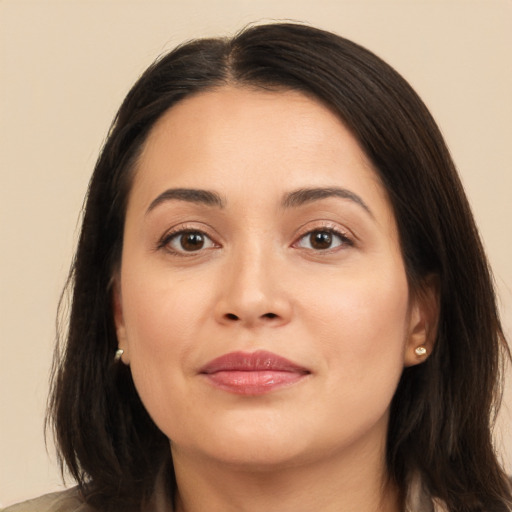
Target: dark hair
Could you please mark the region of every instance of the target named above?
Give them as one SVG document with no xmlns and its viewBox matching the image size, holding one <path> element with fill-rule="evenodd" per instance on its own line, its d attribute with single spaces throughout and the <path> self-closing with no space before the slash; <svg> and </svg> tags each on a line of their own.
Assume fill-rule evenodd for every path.
<svg viewBox="0 0 512 512">
<path fill-rule="evenodd" d="M 101 510 L 138 510 L 151 493 L 158 470 L 165 464 L 173 471 L 168 440 L 151 420 L 138 397 L 128 368 L 112 362 L 117 345 L 111 301 L 112 281 L 120 262 L 126 204 L 140 150 L 155 122 L 173 105 L 190 95 L 227 84 L 279 90 L 292 89 L 311 95 L 330 107 L 353 133 L 378 173 L 388 193 L 396 217 L 408 279 L 412 290 L 420 290 L 424 279 L 435 274 L 439 279 L 440 313 L 435 348 L 426 363 L 405 369 L 392 403 L 387 449 L 388 472 L 403 490 L 409 473 L 419 471 L 432 494 L 444 500 L 451 511 L 507 510 L 511 493 L 492 446 L 491 427 L 499 400 L 503 356 L 507 351 L 497 312 L 491 274 L 465 194 L 441 134 L 426 107 L 404 79 L 378 57 L 354 43 L 333 34 L 300 24 L 272 24 L 251 27 L 229 39 L 198 39 L 175 49 L 152 64 L 131 89 L 115 118 L 90 182 L 78 247 L 68 283 L 73 293 L 67 343 L 57 351 L 50 407 L 50 421 L 54 427 L 61 457 L 91 503 L 101 506 Z"/>
</svg>

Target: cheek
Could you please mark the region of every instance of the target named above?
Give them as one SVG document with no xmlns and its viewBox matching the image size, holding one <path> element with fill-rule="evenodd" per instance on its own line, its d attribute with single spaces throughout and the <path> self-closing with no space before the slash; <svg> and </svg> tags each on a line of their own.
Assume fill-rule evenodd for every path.
<svg viewBox="0 0 512 512">
<path fill-rule="evenodd" d="M 162 276 L 154 279 L 149 270 L 143 274 L 143 279 L 132 278 L 128 273 L 122 283 L 123 289 L 122 302 L 126 333 L 126 338 L 130 359 L 130 367 L 136 388 L 146 408 L 157 424 L 162 424 L 161 419 L 169 416 L 171 412 L 180 408 L 179 397 L 186 395 L 187 377 L 186 369 L 191 366 L 187 363 L 194 351 L 194 341 L 199 338 L 198 330 L 202 322 L 202 312 L 206 309 L 203 305 L 208 299 L 196 291 L 197 287 L 188 285 L 184 286 L 178 279 L 174 279 L 171 286 Z"/>
<path fill-rule="evenodd" d="M 142 279 L 127 277 L 123 283 L 123 310 L 130 352 L 130 356 L 145 359 L 151 359 L 158 363 L 163 361 L 161 357 L 165 354 L 178 357 L 181 351 L 186 351 L 186 340 L 194 339 L 194 333 L 200 323 L 206 297 L 200 293 L 201 288 L 189 282 L 183 283 L 178 279 L 166 279 L 165 275 L 153 275 L 149 272 L 144 272 Z"/>
<path fill-rule="evenodd" d="M 384 280 L 375 276 L 367 280 L 345 278 L 342 286 L 326 286 L 313 302 L 307 301 L 315 306 L 309 308 L 307 329 L 310 339 L 315 339 L 318 352 L 322 353 L 321 373 L 327 377 L 318 391 L 324 406 L 316 411 L 317 419 L 326 427 L 328 439 L 337 439 L 344 436 L 348 439 L 364 431 L 369 431 L 376 425 L 386 425 L 389 407 L 403 370 L 408 314 L 408 289 L 406 280 L 399 275 L 388 280 L 389 274 Z"/>
<path fill-rule="evenodd" d="M 309 322 L 308 329 L 312 337 L 316 331 L 316 336 L 326 356 L 325 360 L 333 371 L 329 372 L 334 378 L 352 380 L 352 382 L 367 382 L 369 390 L 387 383 L 394 386 L 402 371 L 404 354 L 408 331 L 408 286 L 404 272 L 393 270 L 379 275 L 371 274 L 363 278 L 355 273 L 342 279 L 332 279 L 328 285 L 322 288 L 322 292 L 314 300 L 308 299 L 307 303 L 315 305 L 309 308 Z"/>
</svg>

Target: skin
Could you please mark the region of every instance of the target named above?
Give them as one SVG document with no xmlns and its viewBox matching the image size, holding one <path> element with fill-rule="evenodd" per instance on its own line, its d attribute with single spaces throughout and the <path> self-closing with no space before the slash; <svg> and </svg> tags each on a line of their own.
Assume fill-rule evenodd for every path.
<svg viewBox="0 0 512 512">
<path fill-rule="evenodd" d="M 386 479 L 385 445 L 390 403 L 404 367 L 424 361 L 413 350 L 422 344 L 430 351 L 427 329 L 431 307 L 409 291 L 393 212 L 382 184 L 352 135 L 328 108 L 298 92 L 272 92 L 227 86 L 188 98 L 170 109 L 153 127 L 138 163 L 126 215 L 122 262 L 116 284 L 114 305 L 119 347 L 124 349 L 123 362 L 129 364 L 141 399 L 157 425 L 170 439 L 178 486 L 177 511 L 395 511 L 401 506 L 398 490 Z M 308 369 L 308 375 L 295 383 L 258 396 L 239 395 L 215 387 L 198 372 L 210 360 L 233 351 L 252 352 L 259 349 L 274 352 Z M 342 187 L 353 197 L 325 197 L 293 205 L 283 203 L 283 198 L 299 188 Z M 222 206 L 161 196 L 166 190 L 180 188 L 214 191 L 222 200 Z M 204 244 L 185 251 L 179 232 L 185 229 L 204 233 Z M 325 249 L 312 244 L 311 232 L 320 233 L 339 231 Z"/>
</svg>

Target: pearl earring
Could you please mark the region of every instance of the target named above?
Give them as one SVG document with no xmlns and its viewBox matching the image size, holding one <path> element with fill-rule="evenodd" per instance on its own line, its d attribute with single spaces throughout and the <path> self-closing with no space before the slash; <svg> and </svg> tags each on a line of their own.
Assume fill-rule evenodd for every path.
<svg viewBox="0 0 512 512">
<path fill-rule="evenodd" d="M 114 361 L 116 362 L 120 361 L 122 356 L 124 352 L 124 350 L 122 349 L 117 349 L 115 354 Z"/>
<path fill-rule="evenodd" d="M 424 356 L 427 354 L 427 350 L 424 346 L 420 346 L 415 349 L 415 351 L 416 355 L 422 357 L 420 356 Z"/>
</svg>

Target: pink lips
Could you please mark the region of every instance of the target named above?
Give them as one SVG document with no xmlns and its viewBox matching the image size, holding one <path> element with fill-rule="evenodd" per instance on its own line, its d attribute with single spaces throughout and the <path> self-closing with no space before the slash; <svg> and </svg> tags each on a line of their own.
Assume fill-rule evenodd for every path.
<svg viewBox="0 0 512 512">
<path fill-rule="evenodd" d="M 237 394 L 252 395 L 266 394 L 276 389 L 293 384 L 310 374 L 309 370 L 273 353 L 265 351 L 257 351 L 252 353 L 238 352 L 228 353 L 211 361 L 201 368 L 199 373 L 205 376 L 212 385 L 229 392 Z"/>
</svg>

